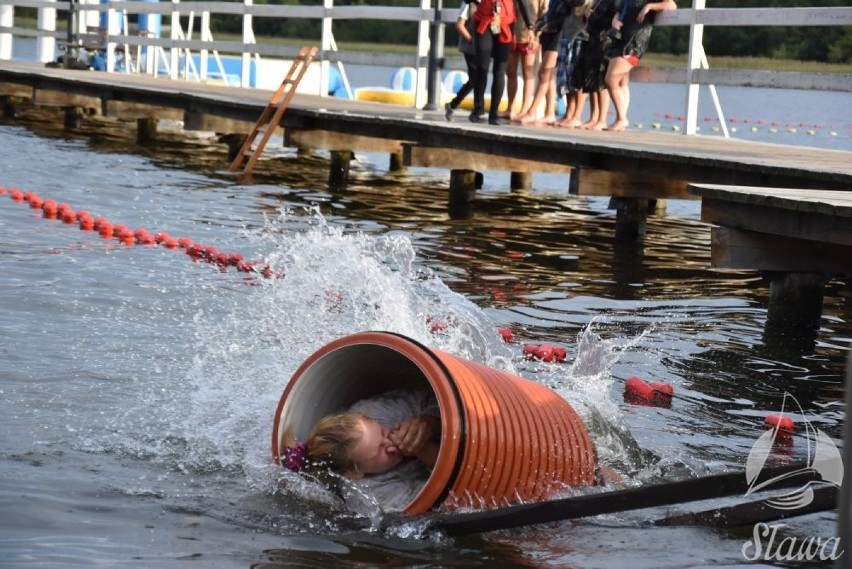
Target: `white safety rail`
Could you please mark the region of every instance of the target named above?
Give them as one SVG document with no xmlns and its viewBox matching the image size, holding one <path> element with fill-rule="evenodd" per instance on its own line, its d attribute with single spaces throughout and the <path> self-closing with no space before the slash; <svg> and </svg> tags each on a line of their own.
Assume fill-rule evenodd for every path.
<svg viewBox="0 0 852 569">
<path fill-rule="evenodd" d="M 98 26 L 104 14 L 107 22 L 106 55 L 107 70 L 161 75 L 195 81 L 208 81 L 213 76 L 228 81 L 222 54 L 240 57 L 239 86 L 250 87 L 252 68 L 271 59 L 292 60 L 300 47 L 273 43 L 258 43 L 253 27 L 253 18 L 283 18 L 320 21 L 319 51 L 314 65 L 318 66 L 317 94 L 327 96 L 331 63 L 336 64 L 350 98 L 352 91 L 343 68 L 343 63 L 395 67 L 412 67 L 416 68 L 415 93 L 425 93 L 432 24 L 437 20 L 445 25 L 455 23 L 457 5 L 442 9 L 442 0 L 420 0 L 418 7 L 378 6 L 334 6 L 334 0 L 323 0 L 322 5 L 255 5 L 252 0 L 237 2 L 196 1 L 28 0 L 3 0 L 0 4 L 0 59 L 11 59 L 14 38 L 36 38 L 38 43 L 37 59 L 43 63 L 56 59 L 56 41 L 67 38 L 67 30 L 57 28 L 57 12 L 64 20 L 70 8 L 78 12 L 78 34 Z M 839 27 L 852 26 L 852 7 L 798 8 L 705 8 L 705 0 L 693 0 L 693 7 L 658 14 L 657 26 L 686 26 L 690 28 L 689 51 L 683 68 L 652 74 L 654 81 L 682 83 L 687 88 L 685 134 L 697 133 L 697 114 L 700 86 L 708 87 L 721 124 L 725 124 L 715 86 L 747 85 L 753 87 L 793 88 L 852 92 L 852 74 L 797 73 L 748 70 L 710 69 L 703 47 L 703 34 L 705 26 L 832 26 Z M 383 20 L 416 23 L 418 40 L 413 55 L 337 51 L 333 33 L 334 20 Z M 211 20 L 222 13 L 242 17 L 242 41 L 216 41 L 211 32 Z M 140 17 L 161 17 L 163 30 L 168 30 L 167 36 L 131 30 L 127 22 Z M 37 28 L 15 26 L 16 8 L 35 8 L 38 14 Z M 445 59 L 445 66 L 463 68 L 461 58 L 453 56 Z M 122 46 L 124 65 L 116 56 L 116 46 Z M 211 54 L 216 65 L 212 73 L 209 59 Z M 414 101 L 419 108 L 424 102 L 421 96 Z M 198 39 L 193 38 L 199 21 Z"/>
</svg>

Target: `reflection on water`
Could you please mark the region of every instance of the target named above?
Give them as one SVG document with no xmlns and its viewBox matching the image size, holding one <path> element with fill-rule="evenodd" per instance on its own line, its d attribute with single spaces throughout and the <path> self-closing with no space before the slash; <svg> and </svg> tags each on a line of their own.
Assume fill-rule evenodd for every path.
<svg viewBox="0 0 852 569">
<path fill-rule="evenodd" d="M 299 483 L 269 464 L 268 436 L 274 409 L 286 380 L 310 352 L 339 335 L 367 329 L 396 330 L 426 344 L 529 377 L 551 387 L 612 425 L 614 449 L 634 438 L 642 452 L 614 450 L 615 459 L 633 463 L 642 481 L 740 469 L 763 428 L 763 416 L 779 409 L 786 390 L 798 399 L 812 422 L 835 439 L 840 435 L 843 362 L 851 335 L 848 285 L 837 280 L 828 284 L 821 329 L 815 345 L 790 347 L 763 336 L 768 287 L 759 274 L 709 269 L 709 229 L 698 221 L 697 204 L 674 204 L 677 214 L 650 218 L 644 245 L 614 240 L 615 215 L 604 200 L 569 196 L 565 176 L 536 176 L 532 193 L 506 191 L 508 175 L 489 174 L 468 216 L 454 217 L 446 210 L 447 173 L 420 169 L 389 175 L 385 155 L 359 156 L 346 191 L 328 192 L 328 156 L 283 150 L 258 168 L 252 185 L 225 174 L 227 148 L 212 136 L 193 139 L 164 132 L 155 145 L 138 146 L 128 125 L 89 119 L 73 135 L 57 131 L 42 110 L 23 120 L 37 137 L 17 126 L 0 126 L 0 146 L 9 157 L 0 167 L 0 186 L 21 186 L 137 227 L 165 230 L 269 261 L 284 272 L 284 279 L 249 279 L 159 248 L 124 248 L 37 216 L 0 195 L 0 311 L 2 415 L 13 418 L 0 438 L 0 468 L 10 475 L 1 490 L 9 509 L 25 516 L 4 548 L 23 565 L 53 546 L 67 561 L 78 546 L 103 564 L 118 564 L 125 553 L 95 542 L 65 514 L 56 522 L 69 536 L 66 544 L 36 540 L 44 521 L 26 493 L 59 503 L 57 479 L 85 488 L 100 535 L 121 540 L 141 558 L 166 566 L 183 558 L 223 561 L 226 566 L 428 565 L 649 566 L 741 562 L 740 547 L 750 532 L 648 527 L 647 521 L 664 512 L 641 512 L 456 539 L 445 538 L 404 523 L 381 529 L 344 514 L 321 491 Z M 671 408 L 632 406 L 622 401 L 623 382 L 632 375 L 672 384 L 676 394 Z M 520 353 L 525 342 L 564 345 L 572 366 L 524 360 Z M 796 535 L 829 535 L 836 520 L 824 513 L 789 524 Z M 154 529 L 132 537 L 110 527 L 123 507 Z M 208 529 L 220 539 L 193 543 L 192 523 Z M 785 460 L 802 460 L 807 441 L 799 435 Z M 453 323 L 447 331 L 430 332 L 427 314 Z M 504 345 L 495 332 L 497 325 L 510 327 L 518 341 Z M 3 513 L 4 532 L 16 523 Z M 98 486 L 115 491 L 99 497 Z"/>
</svg>

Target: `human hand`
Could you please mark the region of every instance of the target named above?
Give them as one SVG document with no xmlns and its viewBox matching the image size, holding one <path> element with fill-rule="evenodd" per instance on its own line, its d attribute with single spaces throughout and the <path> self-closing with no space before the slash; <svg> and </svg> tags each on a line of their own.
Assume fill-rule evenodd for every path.
<svg viewBox="0 0 852 569">
<path fill-rule="evenodd" d="M 611 26 L 613 29 L 620 30 L 622 27 L 622 22 L 619 17 L 617 13 L 613 18 Z"/>
<path fill-rule="evenodd" d="M 432 430 L 427 420 L 421 417 L 411 417 L 396 425 L 392 431 L 389 437 L 391 441 L 399 452 L 406 456 L 416 456 L 430 440 L 432 436 Z"/>
<path fill-rule="evenodd" d="M 640 11 L 637 16 L 635 20 L 639 23 L 642 23 L 649 11 L 650 11 L 649 6 L 651 6 L 646 4 Z"/>
</svg>

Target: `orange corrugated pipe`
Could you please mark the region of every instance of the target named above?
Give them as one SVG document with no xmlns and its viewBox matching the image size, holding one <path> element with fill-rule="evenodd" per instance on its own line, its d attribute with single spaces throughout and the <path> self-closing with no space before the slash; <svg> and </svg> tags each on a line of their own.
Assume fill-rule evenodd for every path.
<svg viewBox="0 0 852 569">
<path fill-rule="evenodd" d="M 397 388 L 430 387 L 438 402 L 442 427 L 439 455 L 429 479 L 404 510 L 407 514 L 421 514 L 437 508 L 446 509 L 508 505 L 519 501 L 530 502 L 546 500 L 567 485 L 572 487 L 594 485 L 595 453 L 585 425 L 571 405 L 549 388 L 523 378 L 437 350 L 431 349 L 407 337 L 387 332 L 362 332 L 343 337 L 320 348 L 297 369 L 284 389 L 275 413 L 272 435 L 272 459 L 279 464 L 285 431 L 303 440 L 316 421 L 330 413 L 346 409 L 357 400 Z"/>
</svg>

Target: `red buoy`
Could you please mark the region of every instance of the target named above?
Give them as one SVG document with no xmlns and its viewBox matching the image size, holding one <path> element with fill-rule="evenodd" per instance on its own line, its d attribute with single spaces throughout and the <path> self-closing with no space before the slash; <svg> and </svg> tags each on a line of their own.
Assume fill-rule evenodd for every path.
<svg viewBox="0 0 852 569">
<path fill-rule="evenodd" d="M 654 382 L 650 384 L 636 376 L 631 376 L 625 383 L 624 400 L 628 403 L 636 405 L 663 407 L 670 407 L 674 392 L 672 386 L 661 382 Z"/>
<path fill-rule="evenodd" d="M 101 236 L 105 238 L 112 238 L 114 230 L 113 226 L 110 222 L 106 221 L 102 221 L 98 227 L 98 231 Z"/>
<path fill-rule="evenodd" d="M 770 426 L 777 429 L 780 432 L 791 434 L 795 431 L 795 424 L 792 418 L 779 414 L 770 414 L 765 419 L 765 423 Z"/>
<path fill-rule="evenodd" d="M 505 327 L 498 327 L 498 332 L 503 341 L 507 343 L 510 343 L 514 341 L 514 337 L 512 331 Z"/>
</svg>

